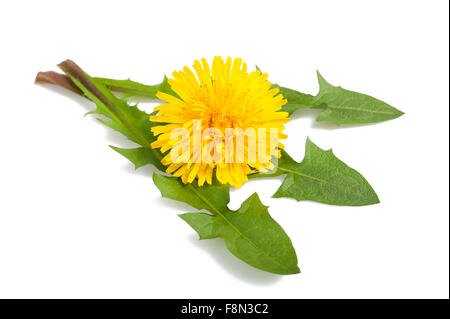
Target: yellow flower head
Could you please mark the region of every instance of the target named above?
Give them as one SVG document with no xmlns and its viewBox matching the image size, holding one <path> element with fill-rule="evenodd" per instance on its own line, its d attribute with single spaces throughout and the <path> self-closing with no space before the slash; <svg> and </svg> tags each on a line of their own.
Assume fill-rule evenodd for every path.
<svg viewBox="0 0 450 319">
<path fill-rule="evenodd" d="M 278 148 L 284 147 L 278 140 L 288 137 L 281 132 L 285 129 L 283 124 L 289 121 L 288 112 L 279 112 L 286 101 L 276 88 L 267 80 L 268 75 L 259 71 L 248 72 L 246 64 L 239 57 L 233 60 L 228 57 L 225 63 L 221 57 L 214 57 L 211 69 L 205 59 L 194 62 L 195 75 L 187 66 L 178 72 L 173 72 L 173 79 L 167 80 L 176 95 L 158 92 L 156 97 L 168 103 L 156 106 L 157 115 L 149 117 L 151 121 L 162 123 L 162 125 L 153 127 L 152 131 L 158 139 L 151 144 L 152 148 L 159 148 L 163 154 L 169 151 L 162 160 L 163 164 L 168 166 L 166 172 L 182 178 L 183 183 L 191 183 L 198 177 L 198 185 L 202 186 L 205 182 L 212 184 L 213 172 L 220 183 L 239 187 L 248 180 L 247 175 L 258 172 L 265 172 L 274 168 L 271 158 L 281 156 Z"/>
</svg>

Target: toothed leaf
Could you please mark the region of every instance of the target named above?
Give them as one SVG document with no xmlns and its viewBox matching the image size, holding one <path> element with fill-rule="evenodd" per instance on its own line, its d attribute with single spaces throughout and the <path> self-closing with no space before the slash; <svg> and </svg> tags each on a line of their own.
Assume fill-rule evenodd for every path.
<svg viewBox="0 0 450 319">
<path fill-rule="evenodd" d="M 355 170 L 348 166 L 336 157 L 331 150 L 325 151 L 318 147 L 308 137 L 306 145 L 305 157 L 301 163 L 296 163 L 285 151 L 279 162 L 277 172 L 282 172 L 287 174 L 282 184 L 273 197 L 288 197 L 293 198 L 299 201 L 306 200 L 310 200 L 328 204 L 344 206 L 358 206 L 369 205 L 379 203 L 379 200 L 375 192 L 363 176 Z"/>
<path fill-rule="evenodd" d="M 136 105 L 130 105 L 125 101 L 114 96 L 106 86 L 85 73 L 74 63 L 68 60 L 60 64 L 60 66 L 71 80 L 81 91 L 85 96 L 96 104 L 97 108 L 89 113 L 103 115 L 107 119 L 99 118 L 98 120 L 107 126 L 121 133 L 132 141 L 142 146 L 142 149 L 132 150 L 127 150 L 116 148 L 112 148 L 126 157 L 135 164 L 136 168 L 148 164 L 153 164 L 159 169 L 163 170 L 164 168 L 161 163 L 162 153 L 158 150 L 151 149 L 150 144 L 156 139 L 151 131 L 151 126 L 156 125 L 149 120 L 150 115 L 143 111 L 138 109 Z"/>
<path fill-rule="evenodd" d="M 289 238 L 284 231 L 270 216 L 266 206 L 261 203 L 256 193 L 248 198 L 237 211 L 230 210 L 227 205 L 229 201 L 229 187 L 216 185 L 198 187 L 194 184 L 184 184 L 177 178 L 154 174 L 154 181 L 163 196 L 184 202 L 198 209 L 205 209 L 213 215 L 202 213 L 189 213 L 179 216 L 197 231 L 201 239 L 219 237 L 223 239 L 229 251 L 237 257 L 253 267 L 266 271 L 279 274 L 293 274 L 299 272 L 297 257 L 295 251 Z"/>
<path fill-rule="evenodd" d="M 325 108 L 323 112 L 319 114 L 317 121 L 326 121 L 334 123 L 338 125 L 347 124 L 359 124 L 374 123 L 394 119 L 404 114 L 404 113 L 382 101 L 367 95 L 351 91 L 338 87 L 333 86 L 324 79 L 318 71 L 317 74 L 320 86 L 320 90 L 314 101 L 315 106 Z"/>
<path fill-rule="evenodd" d="M 99 119 L 100 122 L 124 135 L 132 141 L 144 147 L 148 147 L 155 139 L 151 131 L 152 124 L 149 120 L 150 115 L 143 111 L 138 109 L 136 105 L 130 105 L 125 101 L 114 96 L 108 88 L 86 75 L 100 92 L 116 107 L 122 116 L 119 115 L 114 112 L 92 92 L 84 86 L 76 79 L 72 76 L 71 78 L 76 85 L 80 88 L 87 97 L 97 105 L 97 108 L 93 111 L 89 112 L 89 114 L 96 114 L 105 116 L 108 119 Z"/>
</svg>

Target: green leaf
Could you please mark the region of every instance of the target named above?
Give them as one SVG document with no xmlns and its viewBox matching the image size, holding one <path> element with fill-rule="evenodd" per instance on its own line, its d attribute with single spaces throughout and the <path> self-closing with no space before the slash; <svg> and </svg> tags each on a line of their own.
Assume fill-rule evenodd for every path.
<svg viewBox="0 0 450 319">
<path fill-rule="evenodd" d="M 317 74 L 320 87 L 320 90 L 313 103 L 318 107 L 322 107 L 326 109 L 318 116 L 317 121 L 328 121 L 338 125 L 347 124 L 359 124 L 374 123 L 394 119 L 404 114 L 404 113 L 384 102 L 367 95 L 351 91 L 338 87 L 333 86 L 324 79 L 318 71 Z"/>
<path fill-rule="evenodd" d="M 282 228 L 271 218 L 267 209 L 260 201 L 256 193 L 248 198 L 237 211 L 233 211 L 228 208 L 229 198 L 229 187 L 217 184 L 199 187 L 194 184 L 184 184 L 177 178 L 154 174 L 153 179 L 156 185 L 161 192 L 162 196 L 184 202 L 198 209 L 205 209 L 213 215 L 202 213 L 186 213 L 179 216 L 197 231 L 201 239 L 219 237 L 223 239 L 230 252 L 240 259 L 252 266 L 265 271 L 280 274 L 292 274 L 299 273 L 298 263 L 295 251 L 289 238 Z"/>
<path fill-rule="evenodd" d="M 153 176 L 153 181 L 160 191 L 163 197 L 167 197 L 175 200 L 184 202 L 197 209 L 204 209 L 209 211 L 213 210 L 213 213 L 227 210 L 227 205 L 229 202 L 229 186 L 216 182 L 212 185 L 207 185 L 200 187 L 194 185 L 196 184 L 183 184 L 179 178 L 173 177 L 169 177 L 154 173 Z"/>
<path fill-rule="evenodd" d="M 146 85 L 133 81 L 129 79 L 125 80 L 119 80 L 103 78 L 94 78 L 96 82 L 100 83 L 105 86 L 112 91 L 121 93 L 125 94 L 129 98 L 136 98 L 153 99 L 157 99 L 156 94 L 159 91 L 172 95 L 176 95 L 169 85 L 168 80 L 165 75 L 162 82 L 156 85 Z"/>
<path fill-rule="evenodd" d="M 288 102 L 282 107 L 282 111 L 288 112 L 290 116 L 296 111 L 300 109 L 322 108 L 320 107 L 322 106 L 314 104 L 314 96 L 307 94 L 302 93 L 298 91 L 276 85 L 279 89 L 281 93 Z"/>
<path fill-rule="evenodd" d="M 300 109 L 323 109 L 324 111 L 319 114 L 317 121 L 326 121 L 334 123 L 338 125 L 347 124 L 361 124 L 374 123 L 394 119 L 404 114 L 404 113 L 384 102 L 367 95 L 347 90 L 340 87 L 335 87 L 330 84 L 317 72 L 320 89 L 317 96 L 307 94 L 275 84 L 271 87 L 278 87 L 281 93 L 288 102 L 283 106 L 281 111 L 288 112 L 290 116 L 296 111 Z M 258 67 L 257 70 L 261 71 Z"/>
<path fill-rule="evenodd" d="M 125 150 L 117 148 L 113 148 L 134 163 L 137 168 L 148 163 L 154 164 L 158 169 L 163 169 L 161 162 L 162 155 L 160 151 L 151 148 L 150 145 L 156 139 L 152 133 L 150 128 L 154 125 L 149 119 L 150 115 L 143 111 L 138 109 L 136 105 L 130 105 L 125 101 L 114 96 L 110 90 L 103 84 L 88 75 L 72 61 L 68 60 L 60 64 L 59 66 L 86 97 L 96 104 L 97 108 L 88 114 L 97 114 L 106 117 L 106 119 L 97 119 L 102 123 L 111 128 L 121 133 L 132 141 L 142 146 L 142 149 L 132 150 Z"/>
<path fill-rule="evenodd" d="M 299 201 L 304 200 L 310 200 L 328 204 L 344 206 L 358 206 L 369 205 L 379 203 L 379 200 L 375 192 L 363 176 L 353 169 L 338 159 L 333 153 L 331 149 L 327 151 L 323 150 L 317 146 L 308 138 L 306 144 L 305 157 L 301 163 L 295 162 L 285 151 L 279 161 L 277 172 L 281 172 L 287 174 L 282 184 L 273 197 L 277 198 L 282 197 L 288 197 L 293 198 Z"/>
<path fill-rule="evenodd" d="M 132 141 L 144 147 L 149 147 L 150 143 L 155 140 L 151 131 L 151 123 L 149 120 L 149 114 L 143 111 L 138 109 L 136 105 L 132 106 L 125 101 L 117 98 L 104 86 L 91 79 L 91 81 L 99 91 L 114 107 L 118 111 L 115 111 L 88 89 L 75 78 L 71 78 L 77 86 L 82 90 L 85 95 L 97 105 L 97 108 L 93 111 L 92 111 L 87 114 L 96 114 L 106 116 L 106 120 L 99 118 L 98 120 L 105 125 L 121 133 Z"/>
</svg>

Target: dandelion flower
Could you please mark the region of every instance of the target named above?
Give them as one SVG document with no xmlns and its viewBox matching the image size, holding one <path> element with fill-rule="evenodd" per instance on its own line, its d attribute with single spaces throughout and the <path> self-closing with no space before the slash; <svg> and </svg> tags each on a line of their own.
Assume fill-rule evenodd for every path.
<svg viewBox="0 0 450 319">
<path fill-rule="evenodd" d="M 259 70 L 248 72 L 246 64 L 239 58 L 233 59 L 227 58 L 225 63 L 221 57 L 214 57 L 211 69 L 205 59 L 193 63 L 194 72 L 186 66 L 180 72 L 173 72 L 173 77 L 167 81 L 175 94 L 157 92 L 157 97 L 167 103 L 156 106 L 157 115 L 149 117 L 151 121 L 162 124 L 151 128 L 157 140 L 151 144 L 151 148 L 159 148 L 164 155 L 162 163 L 167 166 L 167 173 L 180 177 L 183 183 L 191 183 L 197 178 L 199 187 L 206 183 L 211 184 L 214 175 L 221 184 L 229 184 L 238 188 L 247 181 L 249 174 L 269 171 L 275 167 L 271 159 L 281 157 L 279 149 L 284 147 L 278 140 L 288 137 L 283 133 L 285 123 L 289 121 L 288 113 L 280 110 L 286 102 L 278 88 L 273 88 L 266 73 L 262 74 Z M 180 139 L 173 139 L 173 132 L 180 129 L 188 132 Z"/>
</svg>

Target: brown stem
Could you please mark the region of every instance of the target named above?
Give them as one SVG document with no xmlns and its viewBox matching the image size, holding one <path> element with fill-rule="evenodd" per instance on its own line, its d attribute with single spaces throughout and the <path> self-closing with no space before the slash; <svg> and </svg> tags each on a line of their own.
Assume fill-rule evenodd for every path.
<svg viewBox="0 0 450 319">
<path fill-rule="evenodd" d="M 37 75 L 35 80 L 35 84 L 50 84 L 59 86 L 71 91 L 77 94 L 82 95 L 83 95 L 82 91 L 72 82 L 70 78 L 63 74 L 58 73 L 53 71 L 49 71 L 47 72 L 39 72 Z"/>
</svg>

